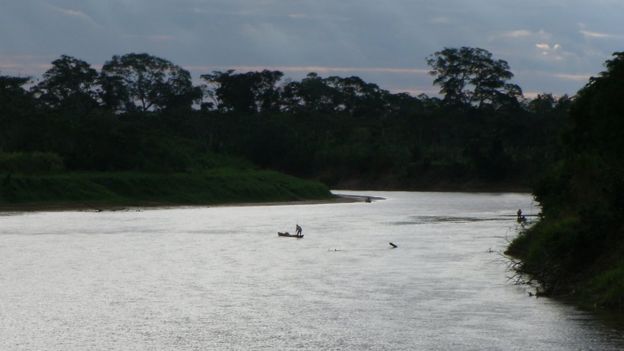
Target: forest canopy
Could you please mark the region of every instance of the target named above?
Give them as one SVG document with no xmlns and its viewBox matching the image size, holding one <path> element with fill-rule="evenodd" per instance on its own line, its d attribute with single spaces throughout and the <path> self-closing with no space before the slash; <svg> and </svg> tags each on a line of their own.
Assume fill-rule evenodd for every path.
<svg viewBox="0 0 624 351">
<path fill-rule="evenodd" d="M 299 176 L 320 179 L 331 185 L 348 184 L 365 187 L 412 188 L 475 182 L 494 182 L 527 186 L 535 174 L 556 157 L 558 146 L 557 134 L 571 101 L 567 96 L 557 98 L 547 92 L 531 100 L 523 99 L 521 87 L 509 81 L 514 77 L 508 64 L 483 49 L 462 47 L 458 49 L 446 48 L 427 58 L 435 84 L 440 87 L 440 97 L 414 96 L 404 93 L 393 93 L 358 77 L 321 76 L 313 71 L 299 81 L 284 79 L 283 72 L 266 70 L 257 72 L 216 71 L 201 74 L 201 84 L 195 85 L 189 72 L 168 60 L 143 53 L 114 56 L 98 71 L 85 61 L 65 55 L 56 60 L 39 80 L 0 75 L 0 153 L 44 153 L 57 155 L 68 171 L 105 171 L 134 170 L 156 172 L 185 172 L 214 165 L 219 154 L 246 159 L 260 167 L 274 169 Z"/>
<path fill-rule="evenodd" d="M 519 236 L 511 245 L 508 252 L 523 259 L 520 270 L 530 274 L 541 283 L 545 292 L 555 294 L 568 294 L 578 297 L 590 306 L 600 306 L 624 310 L 624 196 L 624 164 L 623 160 L 624 138 L 624 53 L 618 52 L 605 64 L 606 70 L 592 79 L 578 94 L 571 108 L 562 140 L 560 157 L 536 185 L 534 194 L 542 206 L 543 217 L 540 222 Z"/>
</svg>

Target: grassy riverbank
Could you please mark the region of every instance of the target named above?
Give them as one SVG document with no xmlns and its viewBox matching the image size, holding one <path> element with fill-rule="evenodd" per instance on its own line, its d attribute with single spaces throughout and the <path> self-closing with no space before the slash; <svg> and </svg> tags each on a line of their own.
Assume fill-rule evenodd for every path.
<svg viewBox="0 0 624 351">
<path fill-rule="evenodd" d="M 5 210 L 30 208 L 81 207 L 147 205 L 185 205 L 218 204 L 253 202 L 269 202 L 326 199 L 333 197 L 328 188 L 321 183 L 303 180 L 271 171 L 219 169 L 195 173 L 175 173 L 171 174 L 155 173 L 68 173 L 45 175 L 14 175 L 4 174 L 0 180 L 0 208 Z"/>
<path fill-rule="evenodd" d="M 543 219 L 533 227 L 520 234 L 511 244 L 506 253 L 521 260 L 519 270 L 541 283 L 541 293 L 548 296 L 560 296 L 574 301 L 586 308 L 600 308 L 624 313 L 624 243 L 605 232 L 595 232 L 594 229 L 580 223 L 577 216 L 560 219 Z"/>
</svg>

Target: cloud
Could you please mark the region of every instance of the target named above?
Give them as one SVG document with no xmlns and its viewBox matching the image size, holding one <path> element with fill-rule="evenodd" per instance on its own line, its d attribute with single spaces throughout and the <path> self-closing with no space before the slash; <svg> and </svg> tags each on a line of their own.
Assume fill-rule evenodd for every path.
<svg viewBox="0 0 624 351">
<path fill-rule="evenodd" d="M 35 77 L 40 75 L 52 67 L 51 64 L 42 63 L 32 64 L 28 63 L 14 62 L 0 62 L 0 75 L 6 74 L 10 75 L 25 76 L 31 76 Z"/>
<path fill-rule="evenodd" d="M 89 16 L 82 12 L 77 10 L 68 9 L 56 8 L 57 11 L 67 16 L 84 18 L 86 19 L 90 18 Z"/>
<path fill-rule="evenodd" d="M 413 96 L 418 96 L 422 94 L 425 94 L 429 96 L 439 96 L 439 90 L 429 87 L 410 87 L 404 88 L 390 87 L 392 88 L 388 89 L 390 92 L 395 94 L 400 93 L 407 93 Z"/>
<path fill-rule="evenodd" d="M 448 17 L 442 16 L 438 16 L 440 17 L 435 17 L 430 20 L 429 22 L 433 24 L 449 24 L 452 22 L 450 18 Z"/>
<path fill-rule="evenodd" d="M 309 18 L 309 15 L 308 15 L 301 13 L 291 13 L 287 15 L 289 18 L 296 19 L 305 19 Z"/>
<path fill-rule="evenodd" d="M 543 94 L 543 92 L 535 91 L 523 91 L 523 95 L 524 97 L 529 99 L 533 99 L 537 98 L 538 95 Z"/>
<path fill-rule="evenodd" d="M 551 48 L 550 47 L 549 44 L 543 43 L 539 43 L 535 45 L 537 46 L 536 47 L 543 50 L 547 50 Z"/>
<path fill-rule="evenodd" d="M 544 42 L 535 44 L 535 46 L 539 51 L 542 56 L 549 59 L 553 59 L 557 61 L 562 61 L 565 57 L 571 55 L 568 53 L 563 51 L 561 45 L 557 43 L 553 44 L 549 44 Z"/>
<path fill-rule="evenodd" d="M 100 25 L 90 16 L 84 12 L 79 10 L 63 8 L 49 5 L 51 9 L 57 13 L 66 17 L 76 18 L 95 26 L 99 27 Z"/>
<path fill-rule="evenodd" d="M 542 40 L 547 40 L 551 38 L 552 34 L 545 31 L 541 29 L 540 30 L 518 29 L 516 30 L 506 31 L 495 34 L 491 39 L 514 39 L 535 38 L 539 38 Z"/>
<path fill-rule="evenodd" d="M 331 15 L 312 15 L 304 13 L 290 13 L 286 15 L 286 16 L 291 19 L 296 20 L 303 20 L 326 21 L 350 21 L 351 19 L 347 17 Z"/>
<path fill-rule="evenodd" d="M 429 69 L 411 68 L 383 67 L 343 67 L 321 66 L 233 66 L 211 65 L 209 66 L 186 66 L 187 69 L 197 72 L 204 72 L 222 69 L 232 69 L 236 71 L 243 72 L 270 70 L 275 70 L 287 73 L 307 73 L 314 72 L 323 74 L 354 73 L 371 73 L 394 74 L 428 75 Z"/>
<path fill-rule="evenodd" d="M 175 36 L 169 35 L 150 35 L 146 37 L 148 38 L 147 39 L 151 41 L 160 42 L 173 41 L 177 38 Z"/>
<path fill-rule="evenodd" d="M 176 37 L 172 35 L 145 35 L 125 34 L 127 35 L 123 35 L 127 38 L 136 39 L 147 40 L 151 42 L 161 43 L 175 41 Z"/>
<path fill-rule="evenodd" d="M 331 21 L 350 21 L 351 17 L 342 16 L 330 13 L 312 13 L 296 11 L 289 12 L 287 11 L 281 11 L 271 12 L 262 7 L 243 10 L 225 10 L 213 8 L 204 8 L 194 7 L 183 10 L 198 15 L 224 16 L 237 17 L 260 20 L 274 20 L 282 18 L 287 18 L 293 20 Z"/>
<path fill-rule="evenodd" d="M 581 34 L 586 38 L 589 39 L 619 39 L 624 38 L 624 35 L 607 33 L 591 31 L 585 30 L 583 29 L 578 32 Z"/>
<path fill-rule="evenodd" d="M 391 1 L 359 0 L 177 0 L 118 0 L 96 1 L 74 0 L 0 0 L 0 70 L 34 75 L 42 70 L 31 61 L 1 60 L 6 55 L 46 55 L 50 58 L 36 61 L 46 63 L 62 54 L 71 55 L 95 64 L 105 62 L 107 58 L 128 52 L 147 52 L 183 65 L 194 65 L 199 73 L 228 69 L 249 70 L 276 69 L 298 78 L 313 70 L 325 75 L 356 75 L 385 87 L 405 87 L 415 91 L 432 84 L 426 70 L 425 57 L 445 47 L 480 47 L 509 62 L 514 72 L 539 72 L 515 75 L 519 84 L 528 91 L 574 92 L 589 75 L 575 73 L 599 72 L 611 52 L 618 51 L 624 43 L 624 32 L 621 28 L 623 0 L 568 1 L 558 0 L 530 0 L 523 2 L 492 0 L 442 0 L 435 2 L 401 0 Z"/>
<path fill-rule="evenodd" d="M 538 43 L 534 45 L 539 49 L 540 49 L 546 52 L 552 52 L 561 49 L 561 45 L 559 44 L 555 44 L 551 46 L 550 44 L 544 43 Z"/>
<path fill-rule="evenodd" d="M 521 29 L 523 30 L 516 30 L 505 32 L 500 35 L 501 37 L 510 38 L 517 38 L 528 37 L 533 35 L 533 32 L 529 30 Z"/>
<path fill-rule="evenodd" d="M 50 62 L 55 59 L 53 57 L 25 54 L 23 55 L 0 55 L 0 75 L 5 74 L 23 76 L 36 76 L 41 74 L 50 68 L 51 66 Z"/>
<path fill-rule="evenodd" d="M 589 74 L 578 74 L 560 73 L 559 73 L 552 74 L 552 77 L 557 78 L 562 80 L 573 81 L 579 81 L 584 82 L 588 81 L 591 77 L 593 75 Z"/>
</svg>

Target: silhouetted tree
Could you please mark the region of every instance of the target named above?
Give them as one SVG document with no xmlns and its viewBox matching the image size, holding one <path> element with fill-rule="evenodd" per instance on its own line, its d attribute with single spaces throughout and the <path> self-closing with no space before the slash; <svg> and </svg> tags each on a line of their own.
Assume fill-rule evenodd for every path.
<svg viewBox="0 0 624 351">
<path fill-rule="evenodd" d="M 415 97 L 405 93 L 394 94 L 358 77 L 321 76 L 312 72 L 301 80 L 282 82 L 282 72 L 268 71 L 239 73 L 228 71 L 203 75 L 206 100 L 199 112 L 192 108 L 200 89 L 193 86 L 188 72 L 166 60 L 145 54 L 116 56 L 106 63 L 99 74 L 85 62 L 68 56 L 60 56 L 33 90 L 40 103 L 33 103 L 32 94 L 22 88 L 28 79 L 9 77 L 0 82 L 0 150 L 54 152 L 62 158 L 68 170 L 126 170 L 181 171 L 192 169 L 198 164 L 208 164 L 206 153 L 213 152 L 242 156 L 261 166 L 308 177 L 318 177 L 334 184 L 360 178 L 365 183 L 380 177 L 400 187 L 460 181 L 530 181 L 530 175 L 538 172 L 558 154 L 557 139 L 553 137 L 567 110 L 570 101 L 560 98 L 552 111 L 527 104 L 520 110 L 511 88 L 504 83 L 506 66 L 479 49 L 466 49 L 473 57 L 463 58 L 465 81 L 462 93 L 471 108 L 462 109 L 450 108 L 439 98 L 422 95 Z M 544 106 L 553 104 L 545 94 L 542 98 Z"/>
<path fill-rule="evenodd" d="M 527 105 L 528 110 L 532 112 L 539 113 L 549 113 L 554 110 L 557 103 L 557 99 L 553 95 L 549 93 L 542 94 L 538 94 L 537 97 L 529 101 Z"/>
<path fill-rule="evenodd" d="M 293 112 L 297 111 L 318 112 L 346 112 L 353 115 L 374 114 L 383 114 L 388 111 L 389 92 L 379 88 L 376 84 L 368 83 L 356 76 L 346 77 L 331 76 L 324 79 L 315 73 L 310 73 L 300 82 L 291 82 L 284 86 L 282 94 L 283 110 Z"/>
<path fill-rule="evenodd" d="M 307 75 L 302 81 L 298 82 L 294 81 L 287 84 L 283 89 L 283 102 L 285 110 L 293 112 L 299 111 L 318 112 L 333 112 L 339 104 L 339 94 L 334 87 L 329 86 L 326 80 L 321 77 L 316 73 L 312 72 Z"/>
<path fill-rule="evenodd" d="M 43 80 L 33 88 L 34 95 L 46 106 L 52 108 L 71 108 L 83 110 L 97 106 L 97 92 L 96 88 L 98 73 L 87 62 L 68 56 L 64 55 L 52 62 L 52 67 L 43 74 Z"/>
<path fill-rule="evenodd" d="M 486 50 L 478 48 L 463 47 L 461 48 L 446 48 L 428 57 L 427 62 L 431 69 L 430 74 L 435 76 L 434 84 L 441 86 L 440 93 L 444 95 L 444 102 L 449 105 L 466 105 L 471 104 L 480 107 L 490 106 L 497 108 L 517 104 L 517 98 L 523 94 L 518 85 L 506 83 L 513 75 L 506 61 L 493 59 L 491 53 Z"/>
<path fill-rule="evenodd" d="M 22 125 L 24 122 L 24 117 L 30 115 L 33 105 L 31 95 L 22 87 L 30 81 L 30 78 L 26 77 L 0 76 L 0 151 L 10 146 L 13 142 L 20 130 L 23 130 Z"/>
<path fill-rule="evenodd" d="M 361 78 L 354 76 L 344 78 L 332 76 L 325 79 L 327 85 L 335 90 L 338 98 L 338 104 L 336 107 L 337 111 L 345 111 L 353 115 L 374 114 L 383 114 L 386 110 L 386 101 L 383 99 L 388 92 L 379 88 L 376 84 L 364 82 Z"/>
<path fill-rule="evenodd" d="M 165 110 L 181 107 L 190 108 L 193 103 L 201 97 L 201 92 L 198 88 L 193 86 L 190 73 L 167 60 L 146 54 L 138 54 L 132 53 L 121 56 L 115 56 L 103 66 L 100 78 L 103 89 L 103 100 L 107 106 L 116 110 L 129 112 L 138 111 L 143 112 Z"/>
<path fill-rule="evenodd" d="M 229 70 L 225 72 L 216 71 L 211 74 L 205 74 L 200 77 L 209 85 L 209 93 L 218 105 L 219 110 L 249 113 L 277 111 L 279 107 L 280 94 L 277 84 L 283 76 L 283 72 L 265 70 L 258 72 L 234 73 L 234 70 Z"/>
<path fill-rule="evenodd" d="M 21 105 L 28 97 L 28 92 L 22 87 L 31 80 L 29 77 L 0 76 L 0 108 L 11 108 L 17 105 Z"/>
</svg>

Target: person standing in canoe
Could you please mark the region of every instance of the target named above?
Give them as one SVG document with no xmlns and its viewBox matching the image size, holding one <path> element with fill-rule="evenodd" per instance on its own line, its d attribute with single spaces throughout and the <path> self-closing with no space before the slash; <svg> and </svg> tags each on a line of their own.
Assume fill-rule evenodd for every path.
<svg viewBox="0 0 624 351">
<path fill-rule="evenodd" d="M 296 235 L 298 236 L 302 236 L 302 229 L 297 223 L 296 225 Z"/>
</svg>

